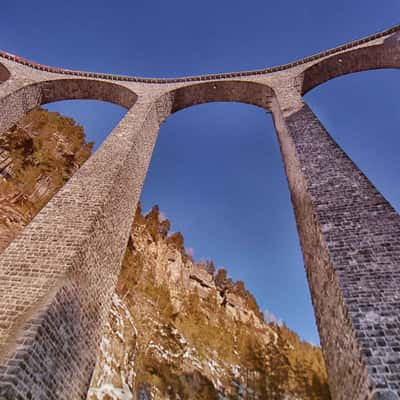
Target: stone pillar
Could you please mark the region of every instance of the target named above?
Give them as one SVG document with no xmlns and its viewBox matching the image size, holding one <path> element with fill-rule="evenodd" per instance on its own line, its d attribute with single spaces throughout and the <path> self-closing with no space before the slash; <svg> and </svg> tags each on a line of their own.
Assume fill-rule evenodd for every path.
<svg viewBox="0 0 400 400">
<path fill-rule="evenodd" d="M 138 101 L 128 112 L 99 149 L 81 168 L 10 245 L 0 257 L 0 399 L 37 399 L 72 400 L 85 399 L 95 362 L 103 324 L 108 315 L 111 297 L 114 290 L 122 259 L 126 246 L 135 210 L 158 131 L 159 123 L 156 107 L 150 103 Z"/>
<path fill-rule="evenodd" d="M 323 350 L 327 366 L 331 393 L 333 400 L 399 399 L 400 383 L 400 217 L 392 207 L 331 137 L 313 112 L 294 89 L 283 88 L 276 91 L 277 95 L 273 105 L 273 115 L 287 175 L 309 283 Z"/>
</svg>

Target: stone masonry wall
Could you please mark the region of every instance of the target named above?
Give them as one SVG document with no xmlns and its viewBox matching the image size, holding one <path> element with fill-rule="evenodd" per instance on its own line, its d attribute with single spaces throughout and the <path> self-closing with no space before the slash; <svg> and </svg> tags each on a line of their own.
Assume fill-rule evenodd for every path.
<svg viewBox="0 0 400 400">
<path fill-rule="evenodd" d="M 394 393 L 400 394 L 399 376 L 400 338 L 399 304 L 396 300 L 400 295 L 400 217 L 390 205 L 332 139 L 306 104 L 282 116 L 276 111 L 275 121 L 285 162 L 295 212 L 322 345 L 329 373 L 330 389 L 334 399 L 369 399 L 373 392 L 377 396 L 390 393 L 393 399 L 397 398 Z M 293 101 L 283 95 L 279 100 L 285 105 Z"/>
<path fill-rule="evenodd" d="M 109 306 L 132 221 L 126 216 L 133 215 L 158 129 L 158 118 L 154 109 L 145 104 L 138 104 L 125 117 L 99 150 L 52 200 L 2 255 L 0 282 L 0 291 L 3 295 L 0 302 L 2 312 L 1 337 L 0 395 L 8 399 L 79 399 L 85 397 L 94 365 L 103 324 L 108 314 Z M 50 250 L 41 243 L 53 240 L 54 245 Z M 56 271 L 52 265 L 60 266 Z"/>
</svg>

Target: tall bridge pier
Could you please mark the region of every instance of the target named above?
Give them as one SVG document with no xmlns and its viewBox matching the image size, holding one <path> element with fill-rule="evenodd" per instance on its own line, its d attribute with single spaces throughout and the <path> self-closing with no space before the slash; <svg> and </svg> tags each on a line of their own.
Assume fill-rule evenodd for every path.
<svg viewBox="0 0 400 400">
<path fill-rule="evenodd" d="M 332 78 L 345 74 L 372 69 L 400 67 L 400 25 L 387 30 L 285 65 L 258 70 L 175 78 L 144 78 L 77 71 L 46 66 L 0 51 L 0 132 L 7 130 L 26 113 L 42 104 L 65 99 L 97 99 L 121 105 L 127 109 L 126 114 L 97 151 L 53 198 L 0 256 L 0 399 L 76 400 L 85 398 L 95 363 L 103 326 L 107 316 L 136 207 L 161 122 L 177 110 L 197 104 L 216 101 L 233 101 L 254 104 L 272 113 L 285 166 L 323 351 L 328 371 L 330 391 L 334 400 L 400 400 L 400 216 L 345 153 L 335 142 L 303 99 L 306 92 Z"/>
</svg>

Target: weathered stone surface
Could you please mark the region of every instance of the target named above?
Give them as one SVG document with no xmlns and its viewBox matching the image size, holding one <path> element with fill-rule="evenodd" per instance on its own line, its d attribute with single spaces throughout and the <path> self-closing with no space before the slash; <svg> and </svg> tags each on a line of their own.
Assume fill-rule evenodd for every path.
<svg viewBox="0 0 400 400">
<path fill-rule="evenodd" d="M 7 398 L 83 399 L 88 386 L 102 327 L 108 312 L 133 214 L 147 169 L 159 124 L 171 113 L 194 104 L 215 101 L 240 101 L 257 105 L 273 112 L 289 182 L 305 260 L 334 399 L 367 399 L 378 389 L 390 389 L 397 397 L 400 393 L 400 353 L 399 286 L 400 245 L 399 216 L 334 142 L 301 98 L 303 93 L 336 76 L 373 68 L 398 68 L 400 64 L 399 26 L 286 65 L 259 70 L 170 79 L 129 77 L 59 69 L 41 65 L 4 52 L 0 52 L 0 131 L 5 131 L 29 110 L 41 104 L 62 99 L 91 98 L 113 102 L 130 109 L 127 114 L 92 158 L 85 164 L 0 257 L 0 395 Z"/>
<path fill-rule="evenodd" d="M 389 368 L 399 362 L 397 347 L 400 329 L 396 299 L 400 294 L 400 243 L 392 239 L 400 236 L 400 217 L 332 139 L 305 103 L 299 98 L 295 102 L 284 92 L 278 94 L 278 102 L 294 105 L 289 111 L 277 114 L 275 119 L 283 156 L 286 160 L 286 168 L 300 236 L 323 348 L 329 373 L 330 385 L 333 398 L 363 399 L 368 387 L 398 389 L 396 369 Z M 344 364 L 353 371 L 365 371 L 361 374 L 349 373 Z"/>
</svg>

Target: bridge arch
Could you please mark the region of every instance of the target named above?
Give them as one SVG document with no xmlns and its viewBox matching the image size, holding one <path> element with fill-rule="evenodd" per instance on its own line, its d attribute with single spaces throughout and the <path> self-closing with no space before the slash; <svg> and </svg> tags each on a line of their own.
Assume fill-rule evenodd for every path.
<svg viewBox="0 0 400 400">
<path fill-rule="evenodd" d="M 260 83 L 249 81 L 232 80 L 226 81 L 215 81 L 201 82 L 191 85 L 182 86 L 174 89 L 161 96 L 157 101 L 158 108 L 162 105 L 167 105 L 163 117 L 167 117 L 171 114 L 183 109 L 194 105 L 215 102 L 237 102 L 255 105 L 264 109 L 270 111 L 270 103 L 275 94 L 272 88 L 266 85 Z"/>
<path fill-rule="evenodd" d="M 71 79 L 59 79 L 40 82 L 36 84 L 41 92 L 41 104 L 44 104 L 62 100 L 87 99 L 99 100 L 116 104 L 128 109 L 136 102 L 137 96 L 134 92 L 127 88 L 112 82 L 89 79 L 75 78 Z"/>
<path fill-rule="evenodd" d="M 23 116 L 31 110 L 38 106 L 53 102 L 65 100 L 87 99 L 98 100 L 116 104 L 128 109 L 136 102 L 138 96 L 131 90 L 116 83 L 92 79 L 79 78 L 63 79 L 57 79 L 37 82 L 22 87 L 0 100 L 0 113 L 4 116 L 0 122 L 0 133 L 5 131 L 18 121 Z"/>
<path fill-rule="evenodd" d="M 9 71 L 4 65 L 0 63 L 0 84 L 6 81 L 10 78 L 11 75 Z"/>
<path fill-rule="evenodd" d="M 314 88 L 327 81 L 336 77 L 351 73 L 375 69 L 390 68 L 400 68 L 400 32 L 396 32 L 389 37 L 381 44 L 358 48 L 350 51 L 333 55 L 332 56 L 314 64 L 308 68 L 301 74 L 302 80 L 301 94 L 303 95 Z"/>
</svg>

